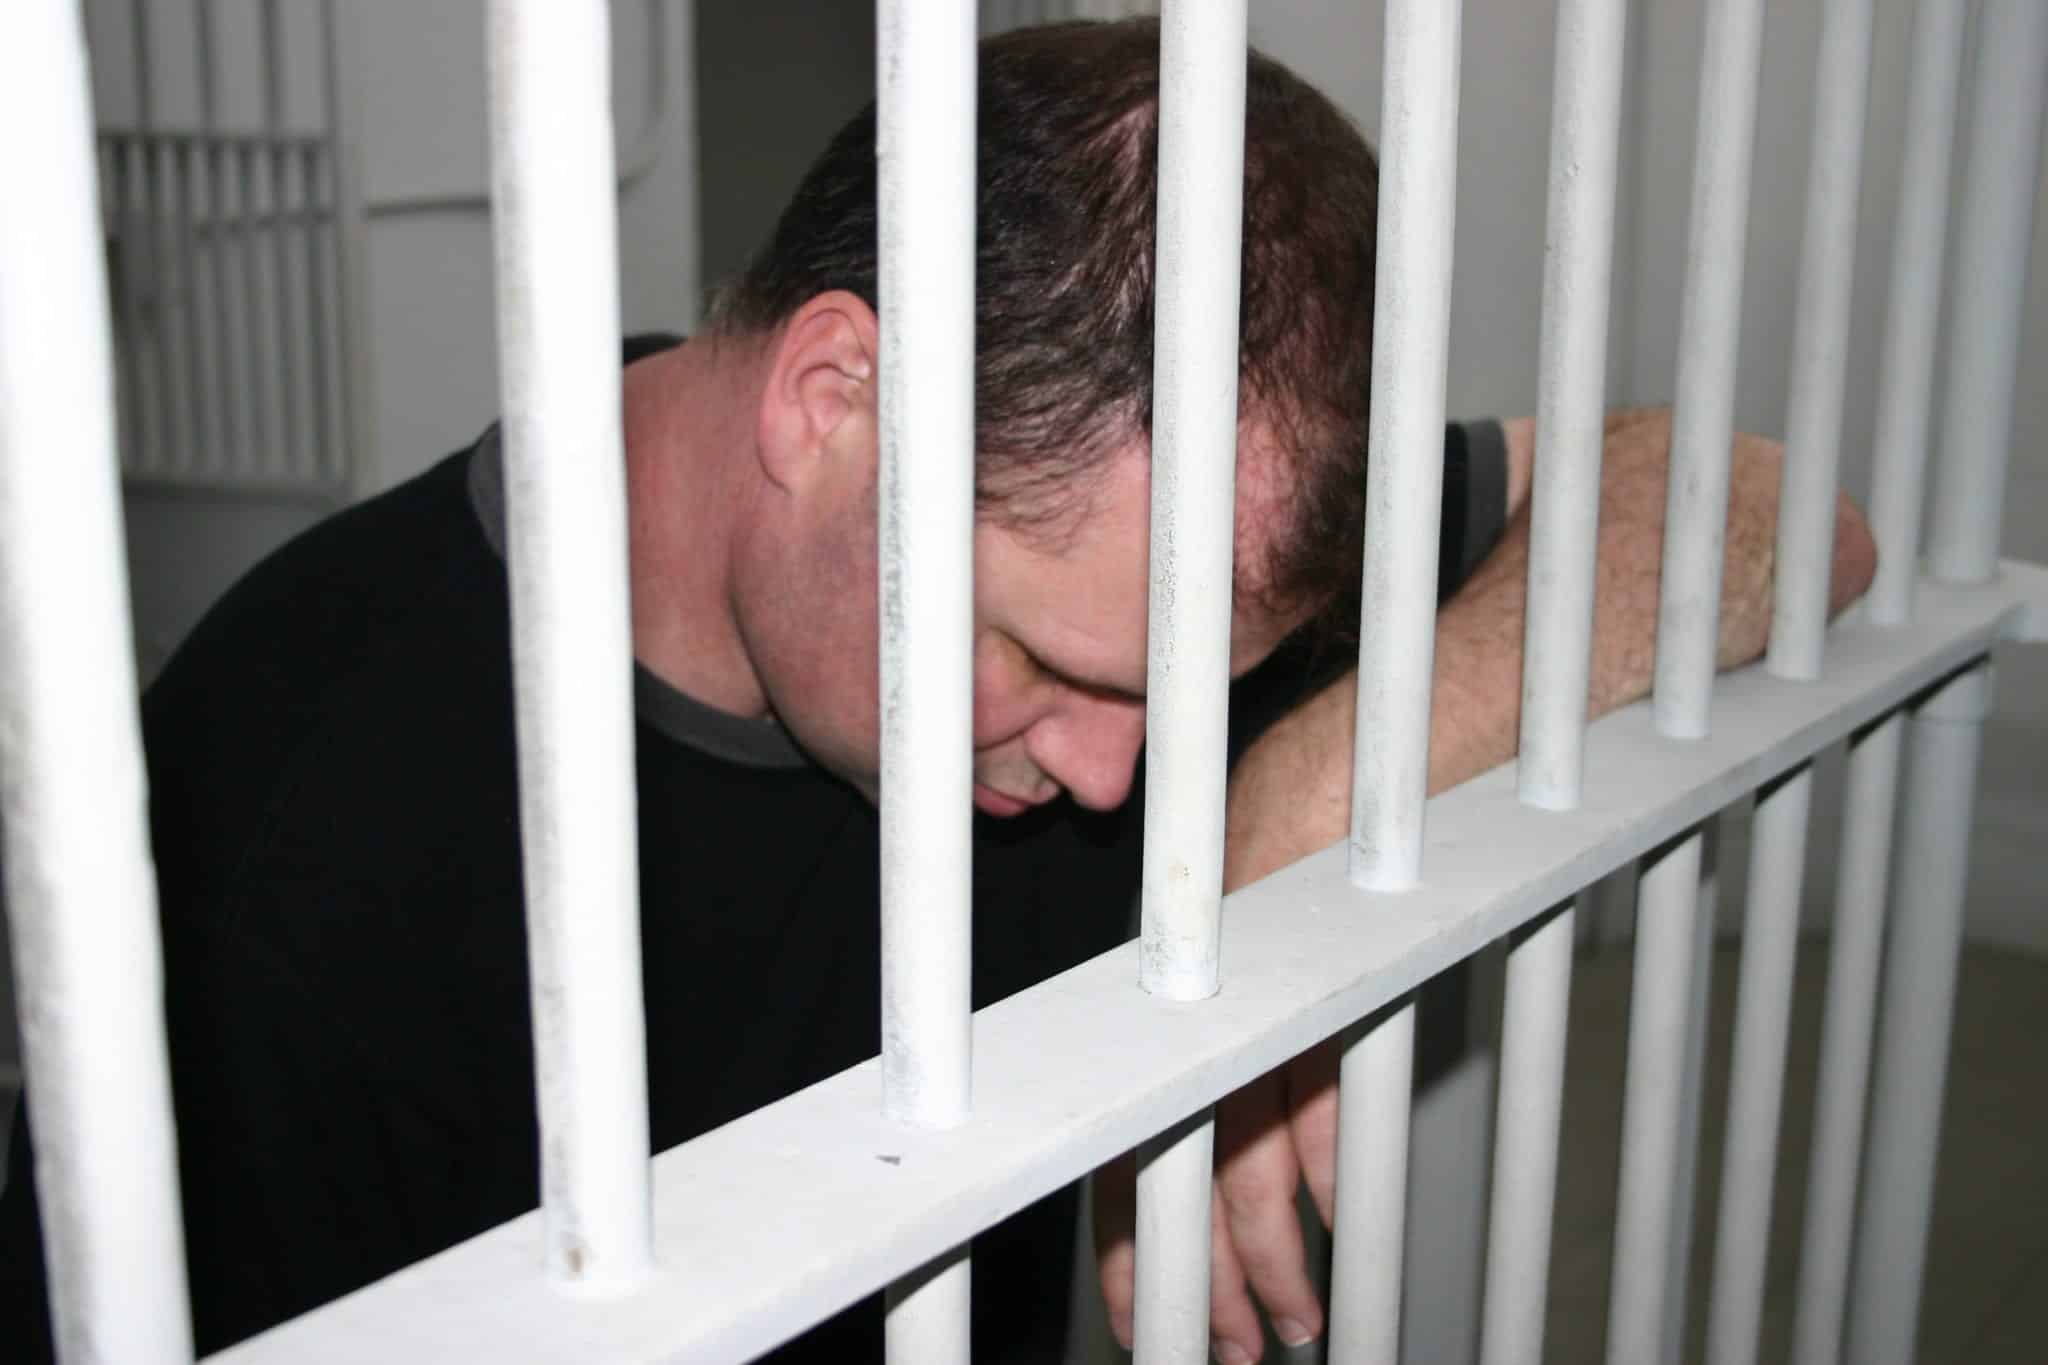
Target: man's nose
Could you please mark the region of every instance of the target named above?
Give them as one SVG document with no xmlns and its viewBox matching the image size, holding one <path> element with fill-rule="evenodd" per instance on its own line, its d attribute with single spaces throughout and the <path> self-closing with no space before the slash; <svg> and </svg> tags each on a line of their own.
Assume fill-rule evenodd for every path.
<svg viewBox="0 0 2048 1365">
<path fill-rule="evenodd" d="M 1096 810 L 1113 810 L 1129 796 L 1136 757 L 1144 737 L 1145 715 L 1142 702 L 1124 698 L 1073 698 L 1067 706 L 1041 722 L 1032 736 L 1031 755 L 1036 764 L 1070 793 L 1079 805 Z"/>
</svg>

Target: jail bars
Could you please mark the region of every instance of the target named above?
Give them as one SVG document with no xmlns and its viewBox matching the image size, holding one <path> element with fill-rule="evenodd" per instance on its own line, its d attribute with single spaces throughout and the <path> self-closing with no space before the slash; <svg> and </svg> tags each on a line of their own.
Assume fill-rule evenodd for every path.
<svg viewBox="0 0 2048 1365">
<path fill-rule="evenodd" d="M 26 1068 L 36 1090 L 32 1117 L 55 1343 L 66 1360 L 180 1361 L 191 1355 L 170 1093 L 161 1009 L 161 968 L 118 498 L 107 288 L 97 232 L 86 47 L 76 6 L 37 2 L 11 7 L 0 37 L 0 181 L 9 187 L 0 222 L 0 774 L 6 886 Z"/>
<path fill-rule="evenodd" d="M 881 442 L 878 502 L 881 772 L 881 1082 L 877 1099 L 891 1122 L 933 1129 L 952 1129 L 969 1118 L 972 1098 L 971 1012 L 974 521 L 974 296 L 976 85 L 974 16 L 970 7 L 886 0 L 878 6 L 877 119 Z M 955 1246 L 888 1289 L 887 1356 L 897 1365 L 964 1359 L 968 1350 L 971 1266 L 963 1246 Z"/>
<path fill-rule="evenodd" d="M 1831 0 L 1816 89 L 1816 176 L 1803 262 L 1776 625 L 1769 667 L 1714 680 L 1759 5 L 1715 6 L 1704 81 L 1653 703 L 1586 725 L 1623 6 L 1571 0 L 1561 10 L 1521 760 L 1424 805 L 1456 131 L 1459 7 L 1391 0 L 1363 648 L 1350 837 L 1218 903 L 1245 38 L 1243 5 L 1181 2 L 1164 19 L 1146 935 L 971 1017 L 966 1013 L 973 405 L 973 49 L 966 7 L 890 0 L 880 18 L 884 963 L 882 1056 L 647 1162 L 603 6 L 495 0 L 491 39 L 502 369 L 545 1207 L 225 1353 L 240 1361 L 412 1358 L 739 1360 L 889 1286 L 888 1343 L 900 1362 L 963 1359 L 975 1234 L 1123 1151 L 1146 1149 L 1141 1178 L 1139 1355 L 1194 1361 L 1207 1351 L 1208 1106 L 1311 1045 L 1345 1035 L 1332 1351 L 1338 1360 L 1391 1360 L 1397 1353 L 1412 1017 L 1409 994 L 1427 979 L 1505 938 L 1511 945 L 1482 1349 L 1491 1363 L 1539 1358 L 1574 896 L 1645 858 L 1609 1358 L 1661 1358 L 1680 1310 L 1667 1286 L 1689 1183 L 1682 1157 L 1699 947 L 1701 828 L 1731 801 L 1762 791 L 1709 1345 L 1717 1361 L 1753 1353 L 1808 763 L 1830 743 L 1853 742 L 1845 888 L 1880 897 L 1902 731 L 1911 733 L 1907 818 L 1877 1010 L 1880 924 L 1862 907 L 1844 918 L 1832 981 L 1799 1333 L 1803 1360 L 1911 1355 L 1959 930 L 1971 794 L 1991 648 L 2048 636 L 2048 572 L 1995 555 L 2048 45 L 2036 0 L 1990 0 L 1981 26 L 1932 573 L 1909 592 L 1895 577 L 1875 622 L 1838 630 L 1823 651 L 1868 0 Z M 188 1355 L 115 518 L 106 298 L 91 227 L 82 55 L 68 5 L 20 6 L 5 22 L 0 165 L 41 212 L 0 216 L 0 554 L 8 892 L 29 1013 L 38 1154 L 66 1350 Z M 1915 219 L 1899 247 L 1887 371 L 1903 388 L 1886 459 L 1917 488 L 1939 217 Z M 1908 194 L 1940 179 L 1960 32 L 1949 0 L 1922 0 Z M 1863 1224 L 1850 1232 L 1865 1070 L 1875 1070 Z M 1881 551 L 1910 560 L 1916 518 L 1882 498 Z"/>
<path fill-rule="evenodd" d="M 198 123 L 169 127 L 153 105 L 158 45 L 149 4 L 129 7 L 138 105 L 133 127 L 104 127 L 98 134 L 103 231 L 112 271 L 123 475 L 136 485 L 345 502 L 370 441 L 370 382 L 355 53 L 357 16 L 351 7 L 322 0 L 317 15 L 327 126 L 312 132 L 293 128 L 284 20 L 276 0 L 256 6 L 262 117 L 245 127 L 230 127 L 224 117 L 214 5 L 196 6 Z"/>
</svg>

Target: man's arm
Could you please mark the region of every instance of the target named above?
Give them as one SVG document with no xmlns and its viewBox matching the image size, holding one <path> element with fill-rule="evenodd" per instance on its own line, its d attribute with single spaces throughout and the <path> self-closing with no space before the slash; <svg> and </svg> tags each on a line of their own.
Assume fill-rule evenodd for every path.
<svg viewBox="0 0 2048 1365">
<path fill-rule="evenodd" d="M 1320 1336 L 1324 1316 L 1307 1274 L 1293 1194 L 1304 1178 L 1326 1223 L 1334 1210 L 1337 1058 L 1327 1044 L 1231 1096 L 1218 1108 L 1218 1173 L 1212 1260 L 1212 1336 L 1256 1361 L 1262 1348 L 1254 1295 L 1286 1338 Z M 1501 542 L 1438 615 L 1428 790 L 1438 793 L 1512 758 L 1518 744 L 1523 630 L 1530 524 L 1526 497 L 1533 465 L 1534 424 L 1526 419 L 1503 424 L 1509 451 L 1509 522 Z M 1609 416 L 1604 448 L 1589 720 L 1648 694 L 1654 657 L 1670 428 L 1669 412 L 1636 410 Z M 1356 677 L 1348 674 L 1277 722 L 1241 759 L 1230 784 L 1225 883 L 1232 890 L 1345 837 L 1348 830 Z M 1758 657 L 1767 641 L 1782 449 L 1774 442 L 1742 435 L 1733 450 L 1718 663 L 1729 668 Z M 1128 1340 L 1132 1267 L 1127 1185 L 1107 1176 L 1097 1186 L 1101 1274 L 1112 1322 Z M 1837 612 L 1866 590 L 1877 558 L 1867 524 L 1845 498 L 1838 509 L 1830 602 Z"/>
<path fill-rule="evenodd" d="M 1509 422 L 1511 519 L 1500 543 L 1438 615 L 1429 789 L 1438 793 L 1512 758 L 1518 745 L 1523 631 L 1530 538 L 1529 506 L 1514 499 L 1517 444 L 1533 450 L 1533 423 Z M 1668 410 L 1611 418 L 1604 454 L 1588 720 L 1648 695 L 1654 660 L 1670 423 Z M 1349 673 L 1277 722 L 1246 754 L 1232 776 L 1225 887 L 1232 890 L 1344 837 L 1348 829 L 1356 676 Z M 1768 638 L 1782 447 L 1761 437 L 1737 436 L 1732 456 L 1718 664 L 1727 669 L 1757 658 Z M 1843 497 L 1837 511 L 1830 605 L 1838 612 L 1866 590 L 1875 569 L 1876 549 L 1863 516 Z"/>
</svg>

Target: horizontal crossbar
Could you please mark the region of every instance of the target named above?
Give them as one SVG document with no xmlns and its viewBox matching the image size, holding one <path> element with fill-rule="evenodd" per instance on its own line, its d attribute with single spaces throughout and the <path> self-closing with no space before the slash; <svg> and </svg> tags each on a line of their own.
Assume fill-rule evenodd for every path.
<svg viewBox="0 0 2048 1365">
<path fill-rule="evenodd" d="M 722 1361 L 749 1358 L 861 1298 L 1380 1007 L 1892 709 L 2007 639 L 2048 640 L 2048 569 L 2008 561 L 1996 583 L 1964 590 L 1923 584 L 1916 623 L 1889 631 L 1848 622 L 1831 634 L 1823 681 L 1787 684 L 1755 668 L 1724 678 L 1716 689 L 1710 741 L 1672 741 L 1654 734 L 1647 704 L 1624 709 L 1588 729 L 1583 805 L 1559 814 L 1519 803 L 1511 763 L 1431 802 L 1422 889 L 1396 894 L 1362 892 L 1349 885 L 1341 843 L 1235 894 L 1226 902 L 1222 993 L 1205 1003 L 1175 1004 L 1141 992 L 1133 942 L 980 1012 L 974 1021 L 975 1114 L 948 1133 L 911 1130 L 882 1119 L 877 1063 L 860 1065 L 658 1157 L 654 1166 L 657 1272 L 626 1297 L 578 1298 L 541 1279 L 539 1214 L 524 1216 L 214 1358 L 243 1364 L 397 1359 Z"/>
</svg>

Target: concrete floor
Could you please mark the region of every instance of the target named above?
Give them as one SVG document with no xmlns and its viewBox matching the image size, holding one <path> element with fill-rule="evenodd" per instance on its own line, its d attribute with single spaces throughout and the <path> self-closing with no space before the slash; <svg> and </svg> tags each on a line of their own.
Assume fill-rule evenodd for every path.
<svg viewBox="0 0 2048 1365">
<path fill-rule="evenodd" d="M 2048 1032 L 2048 958 L 1972 945 L 1963 955 L 1918 1356 L 1922 1362 L 2035 1365 L 2048 1359 L 2048 1154 L 2048 1068 L 2040 1041 Z M 1581 958 L 1575 973 L 1545 1360 L 1562 1363 L 1602 1359 L 1612 1240 L 1629 980 L 1627 945 L 1613 944 Z M 1762 1361 L 1785 1360 L 1792 1328 L 1826 963 L 1826 940 L 1814 936 L 1801 942 L 1763 1318 Z M 1720 1118 L 1725 1106 L 1739 947 L 1728 943 L 1715 954 L 1708 1082 L 1692 1265 L 1687 1360 L 1701 1359 L 1720 1167 Z"/>
</svg>

